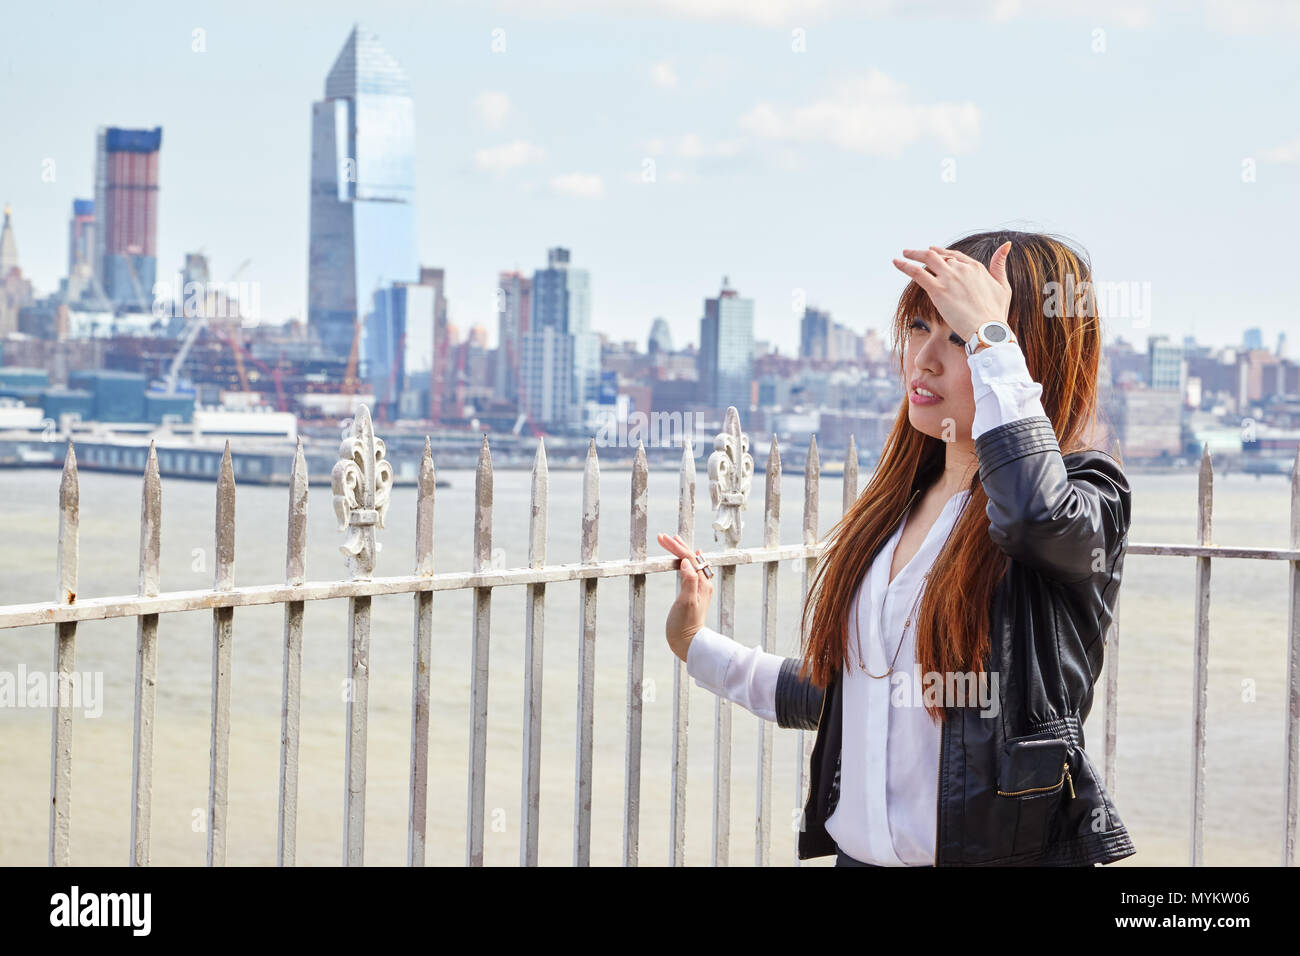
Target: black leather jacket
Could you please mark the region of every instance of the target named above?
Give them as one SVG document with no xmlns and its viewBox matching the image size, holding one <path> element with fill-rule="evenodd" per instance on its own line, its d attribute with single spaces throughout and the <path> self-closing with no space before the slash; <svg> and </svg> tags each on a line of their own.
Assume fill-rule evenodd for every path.
<svg viewBox="0 0 1300 956">
<path fill-rule="evenodd" d="M 991 616 L 991 650 L 984 667 L 998 676 L 999 711 L 991 717 L 977 706 L 947 708 L 941 735 L 935 865 L 1087 865 L 1112 862 L 1136 853 L 1133 844 L 1084 746 L 1082 724 L 1091 709 L 1094 685 L 1102 672 L 1104 637 L 1113 617 L 1130 526 L 1131 494 L 1124 472 L 1112 457 L 1093 449 L 1062 455 L 1050 420 L 1043 415 L 997 425 L 976 440 L 980 479 L 988 497 L 989 535 L 1012 560 L 996 591 Z M 798 676 L 799 658 L 786 658 L 778 676 L 775 707 L 778 726 L 818 730 L 810 767 L 811 783 L 798 842 L 799 859 L 833 854 L 837 848 L 824 827 L 838 800 L 842 707 L 838 670 L 824 690 Z"/>
</svg>

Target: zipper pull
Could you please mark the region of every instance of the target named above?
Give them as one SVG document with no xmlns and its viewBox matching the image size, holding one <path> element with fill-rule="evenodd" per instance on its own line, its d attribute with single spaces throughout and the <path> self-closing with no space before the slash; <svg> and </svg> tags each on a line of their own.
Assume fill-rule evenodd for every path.
<svg viewBox="0 0 1300 956">
<path fill-rule="evenodd" d="M 1068 784 L 1071 799 L 1074 799 L 1076 795 L 1073 787 L 1072 778 L 1069 770 L 1068 761 L 1067 761 L 1064 768 L 1064 772 L 1067 784 Z"/>
</svg>

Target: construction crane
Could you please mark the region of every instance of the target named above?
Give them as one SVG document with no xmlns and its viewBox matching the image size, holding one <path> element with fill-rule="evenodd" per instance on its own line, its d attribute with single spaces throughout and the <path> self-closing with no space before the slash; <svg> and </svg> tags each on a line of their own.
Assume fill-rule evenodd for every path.
<svg viewBox="0 0 1300 956">
<path fill-rule="evenodd" d="M 277 411 L 287 411 L 287 398 L 284 392 L 280 365 L 271 367 L 247 350 L 236 337 L 214 327 L 216 334 L 231 347 L 244 391 L 250 391 L 244 360 L 248 360 L 271 379 L 275 387 Z"/>
<path fill-rule="evenodd" d="M 365 314 L 358 306 L 354 319 L 353 335 L 341 393 L 350 395 L 356 393 L 358 382 L 357 377 L 357 370 L 359 359 L 359 348 L 362 331 L 365 321 Z M 383 282 L 382 277 L 376 281 L 374 291 L 371 298 L 372 303 L 374 295 L 382 288 Z"/>
<path fill-rule="evenodd" d="M 350 351 L 344 375 L 343 384 L 341 390 L 342 394 L 355 394 L 357 385 L 356 375 L 359 355 L 359 344 L 363 322 L 359 314 L 354 320 L 354 328 Z"/>
<path fill-rule="evenodd" d="M 180 370 L 199 334 L 208 323 L 207 308 L 207 298 L 206 293 L 199 307 L 199 314 L 193 317 L 183 336 L 182 342 L 170 366 L 164 382 L 164 390 L 166 395 L 175 395 Z M 227 280 L 227 284 L 233 282 L 247 267 L 251 263 L 251 259 L 245 259 L 234 271 Z M 244 389 L 247 392 L 247 382 L 241 359 L 237 356 L 236 363 Z M 184 298 L 183 288 L 180 295 Z"/>
<path fill-rule="evenodd" d="M 126 249 L 127 255 L 123 257 L 127 266 L 130 279 L 132 284 L 136 302 L 142 306 L 147 304 L 142 287 L 132 261 L 133 256 L 138 255 L 143 251 L 139 245 L 129 245 Z"/>
</svg>

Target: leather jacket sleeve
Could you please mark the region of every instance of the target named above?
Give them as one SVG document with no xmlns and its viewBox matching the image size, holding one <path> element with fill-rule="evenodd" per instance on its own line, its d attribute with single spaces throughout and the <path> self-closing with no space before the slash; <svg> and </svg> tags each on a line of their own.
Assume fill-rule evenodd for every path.
<svg viewBox="0 0 1300 956">
<path fill-rule="evenodd" d="M 775 709 L 778 727 L 812 730 L 818 729 L 824 701 L 825 689 L 813 686 L 810 676 L 799 677 L 801 658 L 788 656 L 783 662 L 778 675 L 775 699 Z"/>
<path fill-rule="evenodd" d="M 1034 416 L 992 428 L 976 440 L 980 479 L 988 498 L 989 536 L 1007 555 L 1066 585 L 1080 584 L 1110 573 L 1131 521 L 1131 492 L 1126 478 L 1116 460 L 1099 452 L 1087 456 L 1087 466 L 1068 473 L 1049 417 Z"/>
</svg>

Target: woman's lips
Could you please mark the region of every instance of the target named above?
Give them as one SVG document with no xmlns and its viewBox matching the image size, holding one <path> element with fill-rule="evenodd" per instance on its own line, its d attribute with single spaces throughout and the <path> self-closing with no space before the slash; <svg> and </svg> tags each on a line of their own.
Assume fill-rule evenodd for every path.
<svg viewBox="0 0 1300 956">
<path fill-rule="evenodd" d="M 942 397 L 936 396 L 929 396 L 919 393 L 915 387 L 909 388 L 909 400 L 912 404 L 919 405 L 931 405 L 936 404 L 942 401 Z"/>
</svg>

